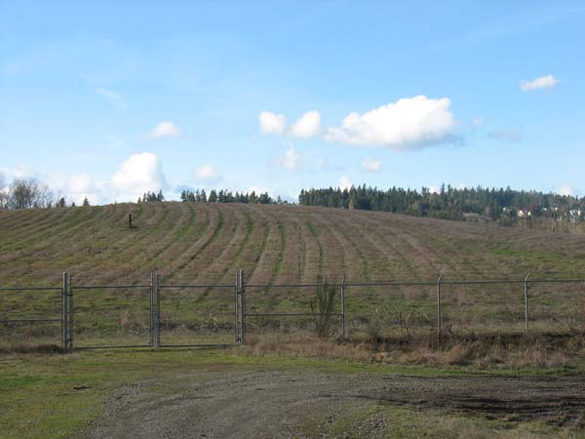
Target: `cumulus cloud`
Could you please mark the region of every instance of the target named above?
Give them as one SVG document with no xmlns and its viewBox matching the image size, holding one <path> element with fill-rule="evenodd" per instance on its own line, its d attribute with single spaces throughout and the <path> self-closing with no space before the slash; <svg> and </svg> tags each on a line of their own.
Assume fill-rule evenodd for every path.
<svg viewBox="0 0 585 439">
<path fill-rule="evenodd" d="M 121 95 L 111 90 L 104 88 L 97 88 L 96 93 L 105 97 L 109 100 L 111 104 L 112 104 L 120 109 L 124 109 L 128 107 L 128 105 L 125 100 L 121 96 Z"/>
<path fill-rule="evenodd" d="M 201 182 L 208 183 L 213 183 L 218 182 L 221 178 L 216 168 L 213 165 L 207 164 L 199 167 L 195 169 L 195 179 Z"/>
<path fill-rule="evenodd" d="M 520 142 L 523 138 L 522 134 L 514 130 L 500 130 L 496 131 L 488 132 L 488 137 L 499 140 L 509 142 Z"/>
<path fill-rule="evenodd" d="M 338 181 L 338 187 L 342 190 L 349 189 L 347 190 L 351 189 L 352 186 L 354 186 L 353 182 L 350 178 L 346 176 L 342 176 Z"/>
<path fill-rule="evenodd" d="M 168 186 L 164 175 L 162 169 L 161 161 L 155 153 L 145 152 L 131 156 L 125 161 L 124 161 L 118 170 L 112 177 L 110 182 L 114 193 L 118 201 L 134 201 L 140 196 L 147 192 L 157 192 L 164 189 Z"/>
<path fill-rule="evenodd" d="M 310 138 L 315 136 L 319 134 L 320 130 L 320 126 L 321 118 L 320 114 L 317 110 L 313 110 L 307 112 L 303 114 L 299 120 L 292 126 L 291 130 L 291 134 L 296 137 L 303 138 Z"/>
<path fill-rule="evenodd" d="M 265 134 L 283 134 L 285 130 L 285 119 L 284 115 L 278 115 L 271 112 L 266 111 L 262 111 L 259 116 L 259 120 L 260 128 L 261 132 Z"/>
<path fill-rule="evenodd" d="M 181 135 L 181 130 L 177 125 L 170 121 L 163 121 L 156 126 L 147 136 L 148 138 L 155 139 L 159 139 L 167 137 L 177 137 Z"/>
<path fill-rule="evenodd" d="M 106 203 L 105 202 L 109 201 L 110 189 L 108 186 L 108 182 L 96 182 L 91 175 L 84 173 L 71 176 L 67 180 L 64 188 L 61 192 L 67 195 L 65 198 L 79 205 L 87 198 L 91 205 Z"/>
<path fill-rule="evenodd" d="M 370 157 L 366 157 L 362 163 L 361 167 L 363 171 L 368 172 L 376 173 L 381 171 L 381 162 Z"/>
<path fill-rule="evenodd" d="M 404 98 L 367 112 L 362 115 L 356 112 L 349 113 L 343 120 L 341 127 L 329 128 L 325 136 L 327 140 L 353 145 L 380 147 L 387 147 L 399 150 L 415 149 L 438 144 L 453 140 L 454 118 L 449 108 L 451 103 L 448 98 L 432 99 L 420 95 L 410 98 Z"/>
<path fill-rule="evenodd" d="M 551 74 L 543 76 L 530 81 L 522 80 L 520 83 L 521 90 L 526 91 L 531 91 L 540 89 L 551 88 L 555 87 L 560 81 Z"/>
</svg>

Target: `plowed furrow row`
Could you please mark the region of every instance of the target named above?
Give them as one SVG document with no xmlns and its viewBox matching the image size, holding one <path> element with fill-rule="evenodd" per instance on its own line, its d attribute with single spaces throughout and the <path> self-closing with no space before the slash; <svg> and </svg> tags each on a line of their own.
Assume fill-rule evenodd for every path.
<svg viewBox="0 0 585 439">
<path fill-rule="evenodd" d="M 399 252 L 395 246 L 389 245 L 388 240 L 389 235 L 377 222 L 372 219 L 370 215 L 364 215 L 360 222 L 360 227 L 355 227 L 356 221 L 343 215 L 338 215 L 339 225 L 343 225 L 344 229 L 352 228 L 354 232 L 351 239 L 355 245 L 368 261 L 370 271 L 368 280 L 389 280 L 395 278 L 397 272 L 410 267 L 410 262 Z"/>
<path fill-rule="evenodd" d="M 138 283 L 149 277 L 147 273 L 141 274 L 139 278 L 135 279 L 131 277 L 132 269 L 132 262 L 136 254 L 143 254 L 148 238 L 158 233 L 170 214 L 169 208 L 163 205 L 159 207 L 153 205 L 158 203 L 140 203 L 142 210 L 138 212 L 136 221 L 132 220 L 136 228 L 120 227 L 117 231 L 117 238 L 114 242 L 110 242 L 99 256 L 101 269 L 90 269 L 77 274 L 77 282 L 86 283 L 104 283 L 109 284 L 117 282 L 127 284 Z"/>
<path fill-rule="evenodd" d="M 244 204 L 238 207 L 242 210 L 246 219 L 246 237 L 241 246 L 234 255 L 233 266 L 233 271 L 228 270 L 224 274 L 223 281 L 226 283 L 231 283 L 235 281 L 235 272 L 239 269 L 243 269 L 247 280 L 248 280 L 260 257 L 266 231 L 261 219 L 251 205 Z"/>
<path fill-rule="evenodd" d="M 76 277 L 98 267 L 100 253 L 105 252 L 111 244 L 113 239 L 118 238 L 118 229 L 121 229 L 121 224 L 125 224 L 127 213 L 122 207 L 120 208 L 116 205 L 106 206 L 105 213 L 85 226 L 83 234 L 78 234 L 75 241 L 75 245 L 61 246 L 57 243 L 52 243 L 52 248 L 56 249 L 54 255 L 55 264 L 63 270 L 75 275 Z"/>
<path fill-rule="evenodd" d="M 309 218 L 305 223 L 305 228 L 309 235 L 312 239 L 307 241 L 306 249 L 309 253 L 305 261 L 303 276 L 304 282 L 311 283 L 318 282 L 322 279 L 324 262 L 324 248 L 314 224 Z M 307 234 L 305 231 L 305 237 Z"/>
<path fill-rule="evenodd" d="M 338 235 L 334 231 L 330 223 L 318 212 L 311 216 L 314 227 L 314 235 L 317 239 L 320 245 L 320 271 L 323 281 L 326 280 L 333 282 L 340 280 L 345 270 L 347 261 L 346 258 L 345 250 Z"/>
<path fill-rule="evenodd" d="M 13 243 L 21 241 L 25 237 L 30 236 L 31 230 L 34 229 L 38 230 L 47 225 L 51 225 L 61 217 L 67 213 L 67 209 L 53 208 L 55 209 L 34 209 L 17 211 L 4 209 L 0 210 L 0 219 L 4 233 L 2 235 L 2 246 L 7 246 Z"/>
<path fill-rule="evenodd" d="M 167 281 L 177 279 L 177 274 L 188 264 L 191 259 L 195 258 L 200 250 L 217 231 L 220 219 L 219 212 L 217 209 L 207 207 L 199 202 L 193 205 L 196 213 L 195 225 L 187 235 L 183 237 L 181 241 L 168 252 L 165 267 L 161 269 L 164 274 Z"/>
<path fill-rule="evenodd" d="M 64 229 L 71 227 L 71 224 L 76 222 L 79 217 L 83 214 L 83 210 L 80 208 L 68 208 L 66 209 L 61 209 L 65 212 L 53 220 L 44 221 L 36 227 L 30 227 L 27 234 L 26 232 L 19 240 L 13 242 L 9 245 L 3 246 L 3 250 L 7 252 L 25 250 L 36 245 L 40 241 L 53 238 Z"/>
<path fill-rule="evenodd" d="M 51 249 L 61 248 L 64 246 L 70 246 L 72 242 L 72 237 L 75 237 L 78 231 L 90 223 L 104 211 L 100 208 L 89 209 L 79 208 L 73 208 L 70 217 L 65 217 L 60 224 L 32 239 L 21 249 L 8 251 L 0 257 L 0 263 L 12 266 L 14 270 L 12 274 L 17 274 L 19 269 L 23 269 L 28 272 L 34 272 L 34 264 L 38 263 L 45 269 L 55 268 L 55 263 Z"/>
<path fill-rule="evenodd" d="M 249 222 L 242 210 L 231 205 L 222 206 L 226 214 L 226 218 L 230 218 L 226 223 L 226 227 L 231 227 L 225 229 L 224 238 L 220 241 L 218 240 L 213 247 L 209 247 L 208 251 L 212 255 L 207 257 L 211 263 L 204 267 L 199 268 L 197 282 L 208 284 L 219 283 L 223 278 L 226 273 L 230 269 L 235 272 L 234 263 L 234 257 L 240 250 L 248 235 L 249 227 Z"/>
<path fill-rule="evenodd" d="M 360 249 L 354 243 L 350 235 L 356 232 L 353 227 L 340 226 L 338 218 L 329 219 L 327 215 L 323 215 L 323 219 L 342 246 L 345 257 L 345 261 L 343 273 L 336 274 L 338 279 L 342 274 L 347 276 L 348 279 L 358 279 L 369 280 L 369 262 Z"/>
<path fill-rule="evenodd" d="M 278 224 L 274 216 L 267 213 L 267 209 L 257 209 L 258 216 L 261 216 L 266 230 L 263 240 L 262 251 L 258 259 L 258 263 L 250 274 L 249 279 L 250 283 L 263 284 L 270 284 L 273 277 L 281 247 L 280 232 L 278 228 Z"/>
<path fill-rule="evenodd" d="M 237 248 L 229 258 L 231 262 L 223 267 L 217 281 L 222 284 L 229 284 L 235 282 L 235 275 L 237 270 L 242 268 L 243 258 L 247 250 L 250 248 L 253 235 L 256 229 L 256 222 L 253 217 L 251 210 L 247 208 L 247 205 L 241 205 L 236 207 L 240 209 L 245 219 L 245 231 L 243 231 L 243 239 L 241 239 Z"/>
<path fill-rule="evenodd" d="M 291 283 L 298 282 L 301 278 L 303 263 L 305 257 L 304 246 L 301 233 L 301 223 L 297 217 L 289 214 L 286 210 L 287 208 L 278 212 L 278 216 L 282 224 L 281 239 L 284 239 L 282 257 L 275 283 Z"/>
<path fill-rule="evenodd" d="M 219 252 L 227 234 L 225 232 L 231 230 L 234 224 L 233 213 L 225 210 L 220 205 L 210 205 L 217 215 L 212 217 L 216 221 L 202 243 L 191 250 L 195 251 L 187 257 L 177 268 L 175 272 L 175 277 L 180 279 L 181 281 L 198 282 L 202 281 L 200 274 L 207 266 L 211 264 Z"/>
<path fill-rule="evenodd" d="M 176 245 L 191 234 L 196 225 L 196 215 L 195 208 L 190 204 L 186 204 L 187 210 L 181 209 L 183 212 L 180 219 L 169 233 L 164 241 L 164 244 L 158 247 L 148 259 L 142 267 L 150 271 L 155 271 L 159 269 L 159 266 L 163 264 L 166 258 L 166 254 L 172 251 Z"/>
</svg>

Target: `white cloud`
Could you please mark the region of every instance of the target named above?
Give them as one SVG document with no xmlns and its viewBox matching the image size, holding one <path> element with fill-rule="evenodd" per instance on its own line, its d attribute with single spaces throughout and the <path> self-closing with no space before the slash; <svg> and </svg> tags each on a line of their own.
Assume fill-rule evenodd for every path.
<svg viewBox="0 0 585 439">
<path fill-rule="evenodd" d="M 523 138 L 522 134 L 514 130 L 500 130 L 498 131 L 493 131 L 488 133 L 488 137 L 508 142 L 520 142 Z"/>
<path fill-rule="evenodd" d="M 97 88 L 96 93 L 106 97 L 112 104 L 120 109 L 124 109 L 128 107 L 128 105 L 125 100 L 121 96 L 121 95 L 111 90 L 104 88 Z"/>
<path fill-rule="evenodd" d="M 195 169 L 195 179 L 202 182 L 207 183 L 213 183 L 218 182 L 221 178 L 217 170 L 213 165 L 207 164 L 208 165 L 203 165 Z"/>
<path fill-rule="evenodd" d="M 483 126 L 484 122 L 484 119 L 480 117 L 474 117 L 472 121 L 472 125 L 475 127 L 479 127 Z"/>
<path fill-rule="evenodd" d="M 451 104 L 449 98 L 435 99 L 430 99 L 422 95 L 409 98 L 404 98 L 365 113 L 361 115 L 354 111 L 344 118 L 341 127 L 330 128 L 325 136 L 327 140 L 340 142 L 353 145 L 387 147 L 400 150 L 414 149 L 446 142 L 453 139 L 454 118 L 449 108 Z"/>
<path fill-rule="evenodd" d="M 112 176 L 111 181 L 112 192 L 115 196 L 117 201 L 134 201 L 146 192 L 157 192 L 167 187 L 167 183 L 164 175 L 162 171 L 162 166 L 157 154 L 146 152 L 130 156 L 127 160 L 123 162 L 118 171 Z"/>
<path fill-rule="evenodd" d="M 569 186 L 563 186 L 556 191 L 557 193 L 558 194 L 562 196 L 571 196 L 575 195 L 575 190 L 573 187 Z"/>
<path fill-rule="evenodd" d="M 303 114 L 301 118 L 292 126 L 291 133 L 293 136 L 303 138 L 310 138 L 315 136 L 319 134 L 320 130 L 320 126 L 321 118 L 320 114 L 317 110 L 313 110 L 307 112 Z"/>
<path fill-rule="evenodd" d="M 67 182 L 67 188 L 70 192 L 74 193 L 78 193 L 91 192 L 95 189 L 95 184 L 93 178 L 89 174 L 85 173 L 80 173 L 82 174 L 77 174 L 70 177 Z"/>
<path fill-rule="evenodd" d="M 353 182 L 350 178 L 346 176 L 342 176 L 338 181 L 338 187 L 342 190 L 348 189 L 349 190 L 353 186 Z"/>
<path fill-rule="evenodd" d="M 362 163 L 361 167 L 363 171 L 368 172 L 376 173 L 381 171 L 381 162 L 370 157 L 366 157 Z"/>
<path fill-rule="evenodd" d="M 556 86 L 560 81 L 551 74 L 544 76 L 535 79 L 531 81 L 523 80 L 521 81 L 520 86 L 523 91 L 530 91 L 547 88 L 551 88 Z"/>
<path fill-rule="evenodd" d="M 170 121 L 163 121 L 156 126 L 146 137 L 153 139 L 158 139 L 166 137 L 176 137 L 181 135 L 181 130 L 177 125 Z"/>
<path fill-rule="evenodd" d="M 276 159 L 276 165 L 283 167 L 288 170 L 292 171 L 296 170 L 300 167 L 303 160 L 301 156 L 294 147 L 292 142 L 289 147 L 285 152 L 284 156 L 281 156 Z"/>
<path fill-rule="evenodd" d="M 266 111 L 262 111 L 259 116 L 260 129 L 262 133 L 267 134 L 283 134 L 285 130 L 285 119 L 284 115 L 277 115 L 273 113 Z"/>
<path fill-rule="evenodd" d="M 248 188 L 247 193 L 251 194 L 253 191 L 257 195 L 259 195 L 263 193 L 268 193 L 268 195 L 272 198 L 276 198 L 273 189 L 266 187 L 261 187 L 253 186 Z"/>
</svg>

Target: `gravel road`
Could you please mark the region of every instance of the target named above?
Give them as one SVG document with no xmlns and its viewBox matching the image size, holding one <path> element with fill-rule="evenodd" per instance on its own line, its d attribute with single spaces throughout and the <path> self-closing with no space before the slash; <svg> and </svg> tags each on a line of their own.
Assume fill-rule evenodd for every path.
<svg viewBox="0 0 585 439">
<path fill-rule="evenodd" d="M 107 400 L 104 416 L 88 427 L 81 437 L 86 439 L 103 438 L 268 438 L 306 437 L 303 430 L 313 421 L 322 422 L 340 415 L 345 411 L 371 404 L 390 404 L 414 407 L 420 409 L 441 407 L 450 411 L 475 414 L 491 418 L 504 417 L 509 420 L 531 420 L 536 418 L 561 425 L 567 424 L 585 426 L 585 379 L 581 376 L 542 377 L 524 376 L 494 376 L 420 377 L 374 374 L 355 374 L 325 373 L 312 371 L 272 372 L 230 372 L 196 373 L 153 380 L 116 390 Z"/>
</svg>

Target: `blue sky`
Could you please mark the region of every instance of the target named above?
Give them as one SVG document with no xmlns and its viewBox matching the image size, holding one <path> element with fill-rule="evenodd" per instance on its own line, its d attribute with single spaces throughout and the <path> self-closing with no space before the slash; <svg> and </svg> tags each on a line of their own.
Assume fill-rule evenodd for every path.
<svg viewBox="0 0 585 439">
<path fill-rule="evenodd" d="M 288 199 L 295 199 L 300 189 L 364 183 L 380 187 L 439 187 L 443 182 L 458 186 L 505 186 L 584 195 L 585 175 L 578 164 L 585 162 L 585 55 L 585 6 L 582 2 L 498 1 L 422 2 L 278 1 L 266 2 L 131 2 L 37 2 L 0 0 L 0 170 L 6 177 L 33 176 L 47 183 L 54 191 L 76 201 L 88 196 L 93 203 L 133 200 L 144 191 L 163 189 L 168 198 L 176 197 L 181 188 L 264 189 Z"/>
</svg>

